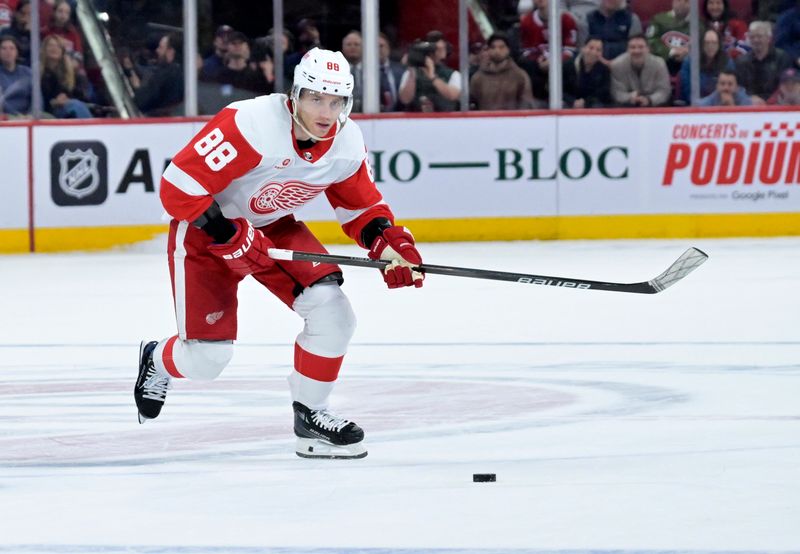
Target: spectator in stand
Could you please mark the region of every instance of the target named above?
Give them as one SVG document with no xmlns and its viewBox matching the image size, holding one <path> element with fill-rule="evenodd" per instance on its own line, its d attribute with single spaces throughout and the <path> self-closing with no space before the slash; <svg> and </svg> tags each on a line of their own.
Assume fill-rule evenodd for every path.
<svg viewBox="0 0 800 554">
<path fill-rule="evenodd" d="M 507 110 L 528 109 L 533 107 L 533 100 L 529 76 L 511 59 L 511 43 L 506 33 L 496 32 L 488 38 L 488 59 L 470 80 L 470 98 L 477 110 Z"/>
<path fill-rule="evenodd" d="M 672 0 L 672 10 L 654 15 L 647 31 L 647 37 L 649 41 L 650 51 L 653 55 L 660 57 L 666 62 L 670 75 L 676 75 L 680 69 L 683 61 L 689 55 L 690 27 L 689 15 L 690 9 L 689 0 Z"/>
<path fill-rule="evenodd" d="M 316 47 L 322 48 L 319 30 L 314 20 L 306 18 L 299 20 L 297 27 L 297 50 L 287 56 L 285 65 L 286 69 L 286 76 L 293 80 L 294 68 L 300 61 L 305 53 Z"/>
<path fill-rule="evenodd" d="M 698 105 L 703 107 L 714 106 L 747 106 L 752 105 L 752 100 L 745 90 L 738 86 L 736 74 L 734 71 L 724 70 L 719 75 L 715 87 L 715 91 L 706 97 L 701 98 Z"/>
<path fill-rule="evenodd" d="M 722 48 L 722 38 L 719 32 L 710 27 L 704 32 L 701 46 L 700 83 L 700 97 L 704 98 L 716 91 L 716 82 L 718 77 L 723 70 L 731 72 L 735 67 L 733 61 Z M 685 57 L 680 74 L 680 97 L 685 102 L 690 102 L 691 94 L 691 57 Z"/>
<path fill-rule="evenodd" d="M 520 45 L 523 55 L 526 59 L 533 60 L 548 56 L 549 43 L 548 20 L 548 6 L 549 0 L 534 0 L 535 10 L 523 15 L 520 20 Z M 573 16 L 567 12 L 562 12 L 561 17 L 562 46 L 565 50 L 564 59 L 571 59 L 574 55 L 574 50 L 577 45 L 577 25 Z"/>
<path fill-rule="evenodd" d="M 213 42 L 213 52 L 203 60 L 200 76 L 201 80 L 211 81 L 215 80 L 224 66 L 225 55 L 227 51 L 228 36 L 234 29 L 228 25 L 221 25 L 216 30 Z"/>
<path fill-rule="evenodd" d="M 281 42 L 283 55 L 284 86 L 287 92 L 291 86 L 293 76 L 288 71 L 293 50 L 294 40 L 293 34 L 288 29 L 283 29 L 283 38 Z M 255 40 L 257 45 L 260 42 L 264 44 L 265 49 L 271 60 L 274 60 L 274 29 L 270 28 L 266 36 Z M 272 83 L 274 80 L 267 79 Z M 278 92 L 286 92 L 284 91 L 275 91 Z"/>
<path fill-rule="evenodd" d="M 9 28 L 13 20 L 13 14 L 16 8 L 17 0 L 0 0 L 0 33 Z"/>
<path fill-rule="evenodd" d="M 270 34 L 264 37 L 260 37 L 254 40 L 250 60 L 250 64 L 252 68 L 261 72 L 266 81 L 266 90 L 274 93 L 275 87 L 275 64 L 272 56 L 274 47 L 273 34 Z M 285 50 L 288 44 L 288 40 L 284 40 L 282 46 Z M 287 39 L 286 33 L 283 39 Z"/>
<path fill-rule="evenodd" d="M 225 65 L 216 78 L 216 82 L 225 85 L 229 85 L 233 88 L 252 92 L 260 95 L 272 92 L 264 72 L 260 67 L 250 63 L 251 53 L 247 36 L 243 32 L 234 31 L 228 35 L 228 46 L 225 58 Z"/>
<path fill-rule="evenodd" d="M 647 41 L 644 36 L 635 36 L 628 39 L 628 48 L 626 53 L 616 58 L 611 64 L 611 89 L 613 101 L 622 106 L 635 107 L 665 106 L 669 103 L 672 93 L 669 75 L 665 61 L 661 58 L 650 53 Z"/>
<path fill-rule="evenodd" d="M 356 30 L 351 30 L 342 40 L 342 53 L 347 60 L 351 65 L 360 64 L 362 59 L 362 40 L 361 33 Z"/>
<path fill-rule="evenodd" d="M 93 118 L 92 114 L 87 105 L 88 82 L 84 76 L 75 70 L 75 65 L 67 52 L 66 47 L 61 38 L 55 35 L 51 35 L 44 38 L 41 45 L 41 86 L 43 102 L 46 110 L 58 119 L 69 118 Z"/>
<path fill-rule="evenodd" d="M 742 20 L 736 18 L 731 10 L 728 0 L 704 0 L 703 9 L 703 14 L 705 21 L 706 28 L 713 29 L 720 33 L 723 39 L 723 49 L 733 60 L 741 54 L 749 51 L 746 40 L 747 24 Z"/>
<path fill-rule="evenodd" d="M 800 72 L 794 68 L 789 68 L 781 74 L 779 87 L 775 94 L 766 102 L 770 105 L 777 105 L 800 106 Z"/>
<path fill-rule="evenodd" d="M 162 36 L 159 41 L 156 51 L 157 63 L 152 72 L 148 74 L 144 80 L 134 71 L 130 75 L 130 83 L 135 92 L 134 97 L 134 102 L 143 114 L 154 117 L 174 115 L 178 106 L 183 101 L 183 69 L 178 60 L 182 60 L 182 36 L 176 33 L 170 33 Z"/>
<path fill-rule="evenodd" d="M 399 102 L 398 93 L 399 87 L 405 68 L 401 63 L 395 61 L 390 58 L 391 50 L 391 45 L 388 36 L 380 32 L 378 41 L 379 47 L 380 93 L 380 108 L 382 112 L 390 112 L 399 110 Z"/>
<path fill-rule="evenodd" d="M 736 70 L 739 84 L 746 89 L 748 93 L 754 96 L 753 100 L 754 104 L 763 104 L 777 90 L 781 73 L 793 65 L 791 58 L 782 50 L 775 48 L 772 44 L 772 24 L 767 21 L 755 21 L 750 24 L 748 35 L 752 50 L 748 54 L 738 57 L 736 61 Z"/>
<path fill-rule="evenodd" d="M 435 46 L 434 57 L 434 62 L 438 65 L 447 65 L 447 60 L 450 56 L 452 52 L 452 45 L 445 40 L 443 33 L 437 30 L 432 30 L 425 36 L 425 40 Z"/>
<path fill-rule="evenodd" d="M 469 79 L 473 76 L 488 59 L 488 48 L 486 44 L 482 42 L 473 42 L 469 48 Z"/>
<path fill-rule="evenodd" d="M 528 75 L 531 81 L 535 108 L 547 108 L 549 104 L 549 32 L 547 27 L 548 23 L 548 0 L 534 0 L 535 10 L 522 16 L 520 29 L 522 53 L 519 59 L 519 65 Z M 577 28 L 575 20 L 571 14 L 564 11 L 561 15 L 562 39 L 562 47 L 561 54 L 562 60 L 563 86 L 564 90 L 569 90 L 573 87 L 574 73 L 570 63 L 574 58 L 577 41 Z"/>
<path fill-rule="evenodd" d="M 577 38 L 577 46 L 583 46 L 590 35 L 587 20 L 589 14 L 600 7 L 602 0 L 561 0 L 560 4 L 562 9 L 567 10 L 572 15 L 576 22 L 578 31 Z"/>
<path fill-rule="evenodd" d="M 12 25 L 2 32 L 2 36 L 11 36 L 15 39 L 18 50 L 18 58 L 17 63 L 21 65 L 30 66 L 30 33 L 31 29 L 30 25 L 31 11 L 31 7 L 30 0 L 19 0 L 16 11 L 14 11 Z"/>
<path fill-rule="evenodd" d="M 362 54 L 362 41 L 361 32 L 352 29 L 342 40 L 341 52 L 349 63 L 351 72 L 354 78 L 353 99 L 353 106 L 351 111 L 357 113 L 363 111 L 363 77 Z"/>
<path fill-rule="evenodd" d="M 0 115 L 20 116 L 29 114 L 31 110 L 32 92 L 32 76 L 30 68 L 17 64 L 18 52 L 16 40 L 10 36 L 1 36 L 0 41 Z"/>
<path fill-rule="evenodd" d="M 797 0 L 796 5 L 782 14 L 778 19 L 775 28 L 775 46 L 785 51 L 793 61 L 796 66 L 800 67 L 800 0 Z"/>
<path fill-rule="evenodd" d="M 426 41 L 419 41 L 412 45 L 425 51 L 419 65 L 413 65 L 409 59 L 409 67 L 404 73 L 400 83 L 398 94 L 400 102 L 410 111 L 437 112 L 457 110 L 462 83 L 460 73 L 444 64 L 448 54 L 448 47 L 441 32 L 437 31 L 430 31 L 426 36 Z"/>
<path fill-rule="evenodd" d="M 575 72 L 575 87 L 572 93 L 574 98 L 573 107 L 578 109 L 587 108 L 598 108 L 612 105 L 611 93 L 610 91 L 611 79 L 609 67 L 603 61 L 604 43 L 599 37 L 590 37 L 582 49 L 580 54 L 574 62 Z"/>
<path fill-rule="evenodd" d="M 642 34 L 642 25 L 638 16 L 626 7 L 626 0 L 602 0 L 599 8 L 588 14 L 587 21 L 589 36 L 600 38 L 603 44 L 603 56 L 605 63 L 609 62 L 626 51 L 629 37 Z"/>
<path fill-rule="evenodd" d="M 68 54 L 82 64 L 83 62 L 83 47 L 80 33 L 76 26 L 71 22 L 72 12 L 72 8 L 68 0 L 57 0 L 48 26 L 42 30 L 42 37 L 55 35 L 60 37 L 66 49 Z"/>
</svg>

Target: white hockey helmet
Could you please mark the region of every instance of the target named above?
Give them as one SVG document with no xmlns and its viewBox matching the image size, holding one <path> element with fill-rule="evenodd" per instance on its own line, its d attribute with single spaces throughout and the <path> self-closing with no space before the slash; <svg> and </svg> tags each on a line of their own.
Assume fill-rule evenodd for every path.
<svg viewBox="0 0 800 554">
<path fill-rule="evenodd" d="M 326 140 L 310 133 L 298 119 L 297 102 L 303 89 L 344 97 L 345 104 L 338 118 L 338 133 L 346 122 L 353 105 L 353 98 L 354 78 L 350 71 L 350 65 L 341 52 L 336 52 L 315 47 L 306 53 L 295 68 L 293 83 L 290 96 L 295 121 L 309 134 L 316 140 Z"/>
</svg>

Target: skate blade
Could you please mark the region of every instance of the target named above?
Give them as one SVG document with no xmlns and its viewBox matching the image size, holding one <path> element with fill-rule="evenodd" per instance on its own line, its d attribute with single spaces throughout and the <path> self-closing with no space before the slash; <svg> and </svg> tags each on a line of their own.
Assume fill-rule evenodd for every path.
<svg viewBox="0 0 800 554">
<path fill-rule="evenodd" d="M 138 420 L 140 424 L 144 424 L 147 421 L 151 419 L 145 416 L 140 413 L 138 413 Z"/>
<path fill-rule="evenodd" d="M 318 439 L 311 439 L 298 437 L 296 444 L 296 454 L 300 457 L 305 458 L 328 459 L 357 459 L 366 457 L 368 453 L 363 441 L 348 445 L 334 445 Z"/>
</svg>

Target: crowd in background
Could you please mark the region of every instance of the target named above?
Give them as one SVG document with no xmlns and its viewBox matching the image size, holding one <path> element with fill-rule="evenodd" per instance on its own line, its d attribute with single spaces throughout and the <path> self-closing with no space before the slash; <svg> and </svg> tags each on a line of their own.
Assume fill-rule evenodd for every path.
<svg viewBox="0 0 800 554">
<path fill-rule="evenodd" d="M 689 0 L 667 0 L 664 12 L 642 14 L 643 0 L 561 0 L 561 47 L 563 108 L 685 106 L 690 103 L 691 78 Z M 505 18 L 487 40 L 469 44 L 469 75 L 463 76 L 455 65 L 452 45 L 435 29 L 411 44 L 398 47 L 382 32 L 379 38 L 379 98 L 381 111 L 457 111 L 462 87 L 468 87 L 471 110 L 547 109 L 549 100 L 548 0 L 519 0 L 514 18 Z M 800 105 L 800 0 L 754 0 L 751 20 L 740 19 L 727 0 L 700 0 L 701 25 L 699 72 L 700 106 L 765 105 Z M 285 90 L 290 87 L 294 68 L 304 54 L 314 46 L 341 51 L 350 63 L 355 79 L 354 112 L 363 107 L 362 36 L 356 29 L 346 34 L 339 44 L 323 44 L 317 21 L 303 19 L 287 23 L 282 39 L 284 67 L 274 67 L 272 33 L 254 39 L 226 24 L 216 28 L 210 52 L 198 56 L 198 102 L 200 114 L 212 114 L 232 101 L 275 92 L 276 72 L 282 72 Z M 75 21 L 75 0 L 41 0 L 41 83 L 44 117 L 85 118 L 115 115 L 96 64 L 87 68 L 82 35 Z M 164 31 L 149 49 L 130 50 L 125 43 L 114 45 L 137 108 L 148 117 L 183 114 L 183 40 L 180 32 Z M 23 117 L 31 113 L 30 0 L 0 0 L 0 118 Z"/>
</svg>

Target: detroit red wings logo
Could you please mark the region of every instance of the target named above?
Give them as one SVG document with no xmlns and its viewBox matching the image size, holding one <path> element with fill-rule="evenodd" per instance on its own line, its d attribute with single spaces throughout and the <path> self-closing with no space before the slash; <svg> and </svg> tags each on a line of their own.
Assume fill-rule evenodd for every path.
<svg viewBox="0 0 800 554">
<path fill-rule="evenodd" d="M 284 183 L 268 183 L 250 198 L 249 207 L 252 212 L 261 215 L 266 215 L 282 210 L 291 210 L 306 204 L 322 192 L 326 187 L 322 185 L 314 185 L 296 181 Z"/>
</svg>

